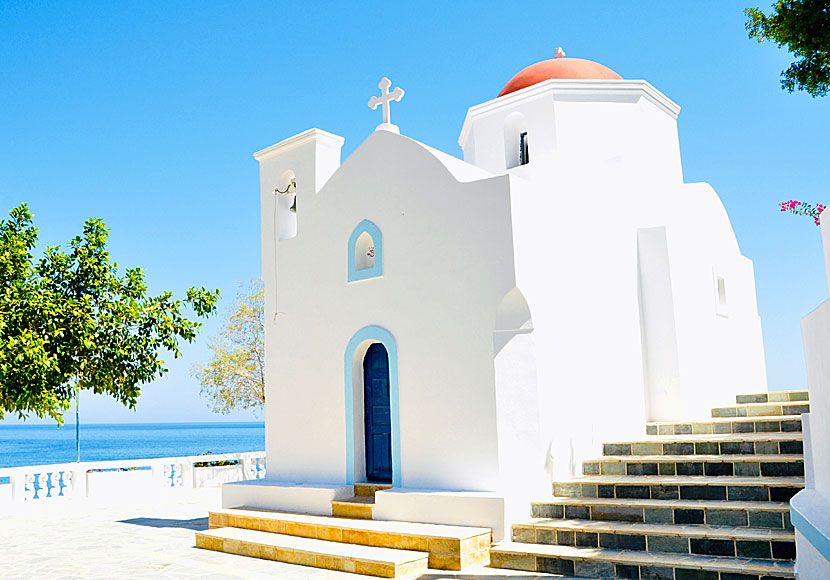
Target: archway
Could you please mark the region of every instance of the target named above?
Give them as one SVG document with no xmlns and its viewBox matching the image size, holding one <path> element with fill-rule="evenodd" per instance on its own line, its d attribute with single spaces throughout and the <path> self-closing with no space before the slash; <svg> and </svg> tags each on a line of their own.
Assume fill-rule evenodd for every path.
<svg viewBox="0 0 830 580">
<path fill-rule="evenodd" d="M 346 347 L 344 359 L 346 440 L 346 484 L 368 480 L 366 452 L 366 419 L 364 391 L 364 364 L 371 347 L 376 344 L 380 344 L 386 352 L 388 364 L 389 421 L 389 443 L 391 459 L 391 481 L 393 486 L 401 487 L 401 459 L 397 345 L 394 336 L 384 328 L 377 326 L 368 326 L 359 330 L 351 339 Z"/>
</svg>

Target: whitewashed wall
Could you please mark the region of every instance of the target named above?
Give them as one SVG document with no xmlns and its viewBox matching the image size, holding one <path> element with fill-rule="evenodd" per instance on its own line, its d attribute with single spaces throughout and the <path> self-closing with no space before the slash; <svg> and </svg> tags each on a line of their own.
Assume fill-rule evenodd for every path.
<svg viewBox="0 0 830 580">
<path fill-rule="evenodd" d="M 365 326 L 382 327 L 393 338 L 398 390 L 392 409 L 398 409 L 394 481 L 397 487 L 499 493 L 509 514 L 526 515 L 528 498 L 537 493 L 549 494 L 549 479 L 579 473 L 582 460 L 598 453 L 601 442 L 644 434 L 644 421 L 702 417 L 714 405 L 728 403 L 735 393 L 766 390 L 763 353 L 751 262 L 741 255 L 726 213 L 716 193 L 706 184 L 683 185 L 674 103 L 644 81 L 549 81 L 470 109 L 460 138 L 466 163 L 393 132 L 376 131 L 340 166 L 341 138 L 315 129 L 257 153 L 261 168 L 263 276 L 266 288 L 267 372 L 266 445 L 271 481 L 337 485 L 364 480 L 361 361 L 370 340 L 359 343 L 351 360 L 343 360 L 350 340 Z M 383 277 L 348 283 L 348 240 L 355 226 L 368 219 L 382 231 Z M 289 213 L 292 196 L 273 196 L 274 187 L 286 188 L 288 174 L 296 177 L 297 215 Z M 517 167 L 518 134 L 528 131 L 531 164 Z M 728 309 L 717 307 L 716 276 L 727 280 Z"/>
<path fill-rule="evenodd" d="M 802 333 L 804 345 L 810 403 L 809 421 L 805 421 L 805 455 L 807 479 L 805 489 L 795 496 L 791 502 L 792 519 L 797 531 L 796 540 L 798 554 L 797 569 L 801 580 L 822 580 L 830 577 L 830 300 L 826 300 L 802 320 Z M 824 211 L 821 224 L 825 265 L 828 276 L 828 290 L 830 294 L 830 212 Z"/>
<path fill-rule="evenodd" d="M 307 184 L 314 148 L 309 144 L 304 153 L 293 147 L 283 156 L 278 145 L 257 156 L 261 163 L 263 222 L 273 215 L 273 186 L 283 171 L 294 168 L 297 178 L 297 237 L 276 242 L 277 258 L 273 260 L 273 228 L 263 223 L 263 275 L 269 300 L 266 304 L 268 369 L 267 444 L 270 477 L 284 481 L 339 483 L 349 480 L 352 468 L 346 461 L 349 438 L 354 441 L 356 481 L 362 479 L 362 382 L 356 386 L 354 432 L 347 433 L 343 356 L 350 339 L 363 327 L 376 324 L 392 334 L 397 346 L 400 419 L 400 485 L 409 488 L 499 490 L 505 469 L 500 460 L 520 445 L 515 433 L 499 435 L 494 382 L 493 337 L 499 305 L 514 286 L 508 177 L 497 177 L 392 132 L 374 132 L 326 183 Z M 376 224 L 383 234 L 383 278 L 347 282 L 347 242 L 353 229 L 365 218 Z M 365 346 L 356 353 L 354 367 L 359 372 Z M 527 404 L 537 408 L 531 394 Z"/>
<path fill-rule="evenodd" d="M 741 255 L 730 222 L 716 193 L 706 184 L 683 185 L 676 117 L 680 108 L 645 81 L 550 80 L 470 109 L 459 140 L 466 160 L 493 172 L 508 171 L 512 178 L 511 197 L 517 284 L 524 292 L 533 314 L 540 390 L 543 440 L 552 442 L 549 466 L 559 476 L 579 473 L 581 459 L 596 454 L 604 440 L 642 434 L 644 421 L 703 418 L 714 405 L 730 403 L 738 392 L 766 391 L 765 365 L 751 261 Z M 528 132 L 530 164 L 512 168 L 511 147 L 518 147 L 518 132 Z M 717 314 L 716 275 L 726 279 L 728 302 L 726 317 Z"/>
</svg>

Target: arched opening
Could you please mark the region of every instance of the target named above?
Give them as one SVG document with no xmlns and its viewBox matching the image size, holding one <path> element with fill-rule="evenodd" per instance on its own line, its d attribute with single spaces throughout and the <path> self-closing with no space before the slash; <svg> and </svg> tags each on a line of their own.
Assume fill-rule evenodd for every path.
<svg viewBox="0 0 830 580">
<path fill-rule="evenodd" d="M 530 163 L 530 155 L 529 136 L 524 115 L 518 112 L 512 112 L 505 118 L 504 127 L 504 140 L 505 164 L 506 170 Z"/>
<path fill-rule="evenodd" d="M 297 188 L 295 172 L 289 169 L 281 175 L 274 193 L 277 197 L 275 205 L 277 233 L 280 241 L 292 238 L 297 235 L 297 199 L 296 192 Z"/>
<path fill-rule="evenodd" d="M 371 235 L 367 232 L 363 232 L 358 238 L 355 245 L 355 270 L 363 270 L 374 267 L 375 252 L 374 243 Z"/>
<path fill-rule="evenodd" d="M 391 333 L 379 326 L 366 326 L 356 333 L 346 347 L 344 363 L 346 415 L 346 484 L 373 480 L 390 481 L 397 487 L 401 486 L 401 458 L 398 383 L 398 359 L 396 341 Z M 390 466 L 383 477 L 378 478 L 375 462 L 376 457 L 369 456 L 377 450 L 380 454 L 387 453 L 383 445 L 389 447 L 385 462 Z M 377 429 L 367 427 L 368 422 L 377 423 Z M 388 390 L 388 404 L 383 401 Z M 388 412 L 388 418 L 383 415 Z"/>
<path fill-rule="evenodd" d="M 383 276 L 383 257 L 382 234 L 379 228 L 369 220 L 362 220 L 353 231 L 348 242 L 348 281 L 353 282 Z"/>
<path fill-rule="evenodd" d="M 532 318 L 527 301 L 519 289 L 515 287 L 504 296 L 496 312 L 496 321 L 494 331 L 494 352 L 497 356 L 502 349 L 516 334 L 527 334 L 533 331 Z"/>
</svg>

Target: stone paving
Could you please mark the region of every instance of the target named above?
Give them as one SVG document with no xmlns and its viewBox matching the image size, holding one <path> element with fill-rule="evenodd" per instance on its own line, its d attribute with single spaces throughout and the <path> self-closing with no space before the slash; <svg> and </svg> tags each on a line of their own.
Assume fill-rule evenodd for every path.
<svg viewBox="0 0 830 580">
<path fill-rule="evenodd" d="M 203 550 L 194 547 L 194 530 L 207 529 L 207 512 L 220 506 L 219 490 L 214 488 L 172 492 L 159 496 L 139 498 L 122 503 L 83 500 L 62 503 L 32 502 L 11 505 L 0 503 L 0 579 L 193 579 L 208 580 L 231 579 L 340 580 L 365 580 L 370 577 L 305 567 Z M 464 573 L 432 571 L 420 576 L 418 580 L 492 580 L 562 578 L 558 576 L 483 568 Z"/>
</svg>

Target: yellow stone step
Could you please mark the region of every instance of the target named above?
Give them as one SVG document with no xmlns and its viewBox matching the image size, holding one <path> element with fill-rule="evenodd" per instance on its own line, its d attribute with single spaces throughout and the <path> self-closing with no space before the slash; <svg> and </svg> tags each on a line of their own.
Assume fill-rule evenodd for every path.
<svg viewBox="0 0 830 580">
<path fill-rule="evenodd" d="M 374 496 L 356 496 L 351 498 L 340 500 L 334 500 L 331 502 L 332 510 L 332 515 L 337 517 L 361 519 L 372 519 L 374 500 Z"/>
<path fill-rule="evenodd" d="M 433 569 L 462 570 L 476 566 L 485 566 L 489 561 L 489 549 L 491 542 L 491 530 L 487 528 L 393 521 L 361 520 L 317 515 L 288 513 L 242 507 L 214 510 L 209 513 L 209 525 L 211 529 L 216 528 L 234 527 L 308 538 L 370 546 L 420 551 L 429 553 L 429 567 Z"/>
<path fill-rule="evenodd" d="M 332 570 L 389 578 L 396 578 L 427 572 L 428 555 L 424 552 L 357 545 L 237 528 L 220 528 L 196 533 L 196 547 L 234 554 Z"/>
<path fill-rule="evenodd" d="M 387 489 L 391 489 L 393 485 L 387 484 L 376 484 L 363 483 L 359 484 L 354 484 L 354 492 L 356 497 L 370 497 L 374 498 L 376 492 Z"/>
</svg>

